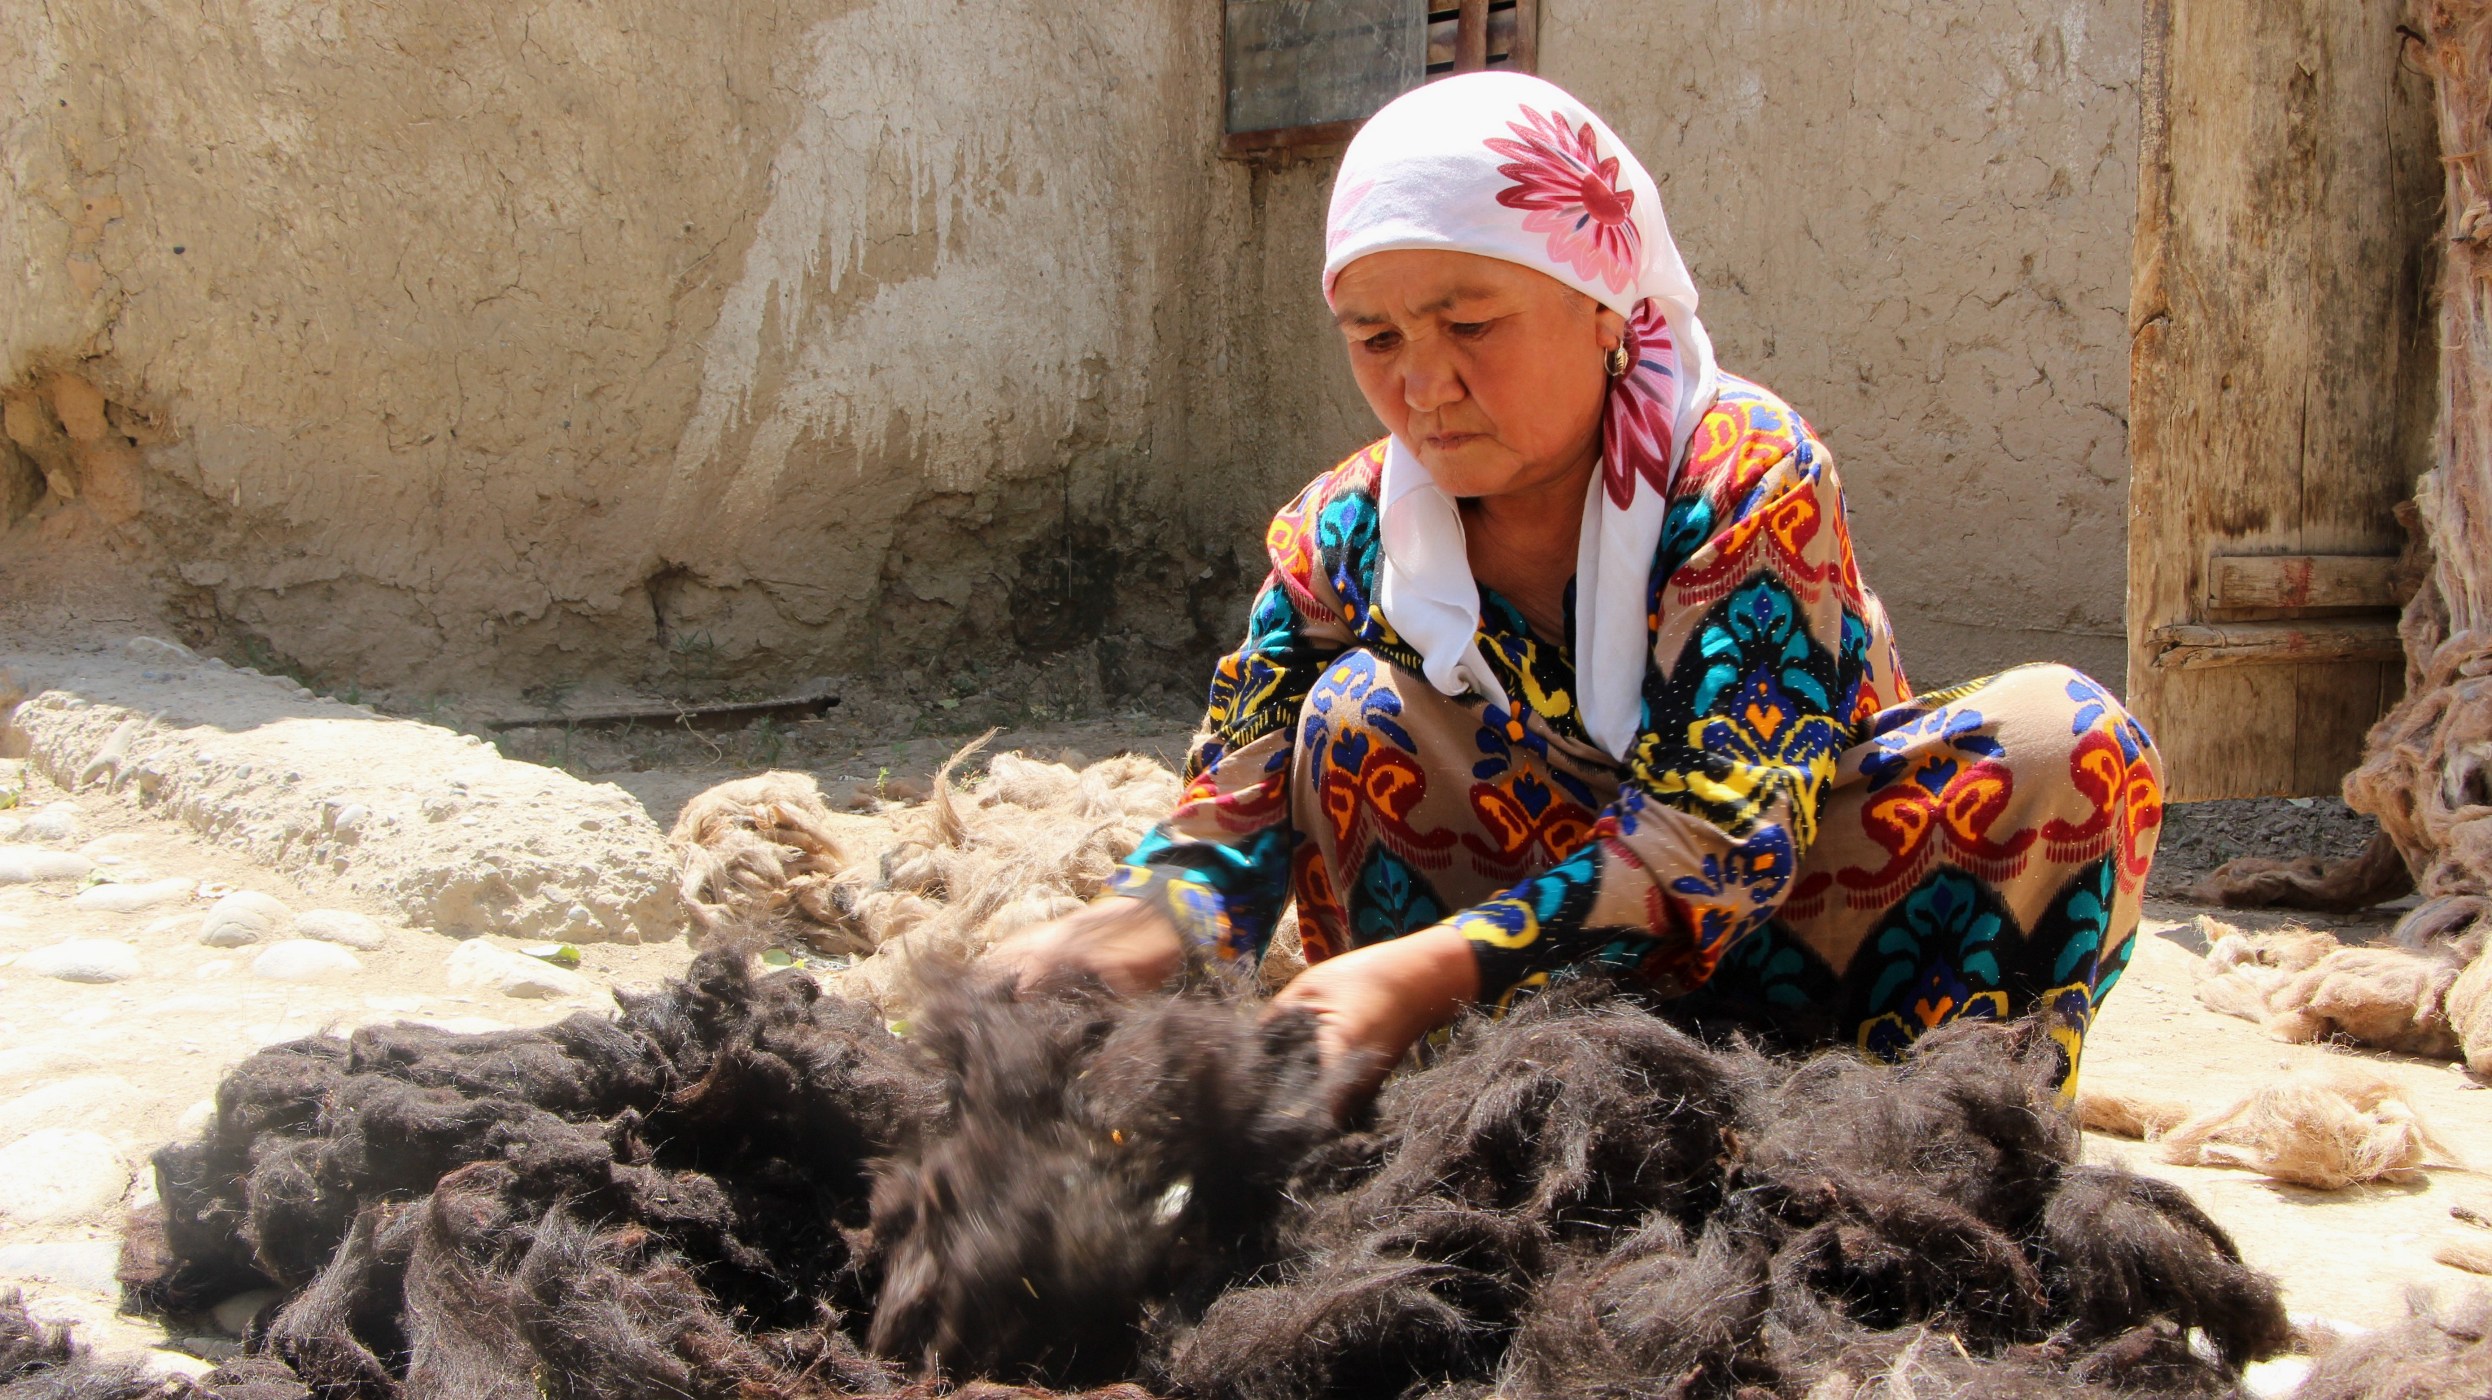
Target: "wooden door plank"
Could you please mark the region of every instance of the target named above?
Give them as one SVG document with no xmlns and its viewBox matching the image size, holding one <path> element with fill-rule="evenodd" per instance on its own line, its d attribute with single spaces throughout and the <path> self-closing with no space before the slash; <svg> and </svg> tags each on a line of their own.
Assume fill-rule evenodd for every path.
<svg viewBox="0 0 2492 1400">
<path fill-rule="evenodd" d="M 2403 649 L 2394 618 L 2202 624 L 2174 624 L 2155 629 L 2150 638 L 2159 647 L 2150 664 L 2159 671 L 2187 671 L 2239 665 L 2304 665 L 2320 662 L 2372 662 L 2402 659 Z M 2367 672 L 2356 673 L 2352 688 L 2368 695 L 2370 678 Z"/>
<path fill-rule="evenodd" d="M 2423 296 L 2439 179 L 2427 86 L 2401 67 L 2397 7 L 2310 0 L 2149 0 L 2138 224 L 2132 291 L 2130 698 L 2164 746 L 2171 799 L 2333 791 L 2378 712 L 2380 671 L 2366 627 L 2338 624 L 2321 660 L 2309 660 L 2315 624 L 2301 623 L 2301 639 L 2231 631 L 2184 653 L 2168 628 L 2214 625 L 2215 597 L 2252 597 L 2262 565 L 2219 562 L 2236 555 L 2392 555 L 2401 543 L 2392 509 L 2428 462 L 2437 354 Z M 2360 594 L 2362 566 L 2349 566 L 2321 592 Z M 2292 592 L 2279 571 L 2272 592 Z"/>
<path fill-rule="evenodd" d="M 2212 612 L 2305 611 L 2328 609 L 2366 609 L 2392 613 L 2398 606 L 2395 555 L 2218 555 L 2210 561 L 2206 605 Z"/>
</svg>

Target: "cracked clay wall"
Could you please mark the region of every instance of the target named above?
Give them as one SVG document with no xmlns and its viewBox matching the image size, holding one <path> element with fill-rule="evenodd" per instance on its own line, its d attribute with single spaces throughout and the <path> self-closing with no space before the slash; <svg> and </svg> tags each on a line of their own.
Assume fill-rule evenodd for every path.
<svg viewBox="0 0 2492 1400">
<path fill-rule="evenodd" d="M 1328 161 L 1266 171 L 1218 161 L 1218 7 L 1206 0 L 1067 7 L 1014 0 L 761 0 L 705 7 L 636 0 L 49 0 L 0 7 L 0 628 L 51 608 L 268 652 L 327 682 L 470 691 L 576 680 L 781 682 L 1016 657 L 1073 657 L 1118 688 L 1168 682 L 1193 692 L 1260 572 L 1259 523 L 1307 477 L 1373 435 L 1315 291 Z M 2139 15 L 2108 0 L 1543 0 L 1543 70 L 1606 113 L 1660 179 L 1726 365 L 1783 391 L 1841 456 L 1868 567 L 1924 684 L 2042 655 L 2119 676 L 2128 267 Z"/>
<path fill-rule="evenodd" d="M 1827 438 L 1841 466 L 1865 573 L 1894 614 L 1909 674 L 1927 687 L 2042 658 L 2064 661 L 2121 684 L 2126 495 L 2127 307 L 2133 222 L 2142 6 L 2117 0 L 1731 0 L 1542 0 L 1541 71 L 1603 113 L 1656 176 L 1723 365 L 1782 393 Z M 1273 499 L 1375 431 L 1344 369 L 1316 287 L 1330 163 L 1273 173 L 1257 185 L 1254 212 L 1264 255 L 1254 271 L 1275 311 L 1261 363 L 1274 413 L 1258 423 Z"/>
<path fill-rule="evenodd" d="M 260 647 L 328 681 L 448 689 L 596 678 L 651 680 L 853 674 L 975 654 L 1094 652 L 1128 683 L 1205 654 L 1234 627 L 1237 520 L 1179 498 L 1189 474 L 1216 479 L 1228 437 L 1217 373 L 1233 311 L 1205 293 L 1225 172 L 1216 175 L 1218 9 L 1188 0 L 1073 9 L 1008 0 L 598 0 L 49 0 L 0 8 L 0 381 L 7 413 L 0 467 L 0 605 L 55 603 L 136 620 L 168 610 L 195 640 Z"/>
</svg>

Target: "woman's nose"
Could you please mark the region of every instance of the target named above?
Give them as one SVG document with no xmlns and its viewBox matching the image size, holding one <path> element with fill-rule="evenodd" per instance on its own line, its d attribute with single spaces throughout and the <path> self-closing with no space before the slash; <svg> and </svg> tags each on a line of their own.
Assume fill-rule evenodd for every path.
<svg viewBox="0 0 2492 1400">
<path fill-rule="evenodd" d="M 1402 392 L 1406 403 L 1413 412 L 1434 412 L 1465 397 L 1466 388 L 1451 364 L 1434 356 L 1422 354 L 1413 357 L 1404 367 Z"/>
</svg>

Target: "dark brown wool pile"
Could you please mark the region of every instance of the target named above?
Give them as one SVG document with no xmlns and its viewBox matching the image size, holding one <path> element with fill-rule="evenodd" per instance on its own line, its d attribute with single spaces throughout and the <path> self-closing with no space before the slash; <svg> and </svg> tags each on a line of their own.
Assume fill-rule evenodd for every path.
<svg viewBox="0 0 2492 1400">
<path fill-rule="evenodd" d="M 1777 1057 L 1696 1038 L 1590 981 L 1544 995 L 1502 1022 L 1466 1023 L 1433 1066 L 1396 1079 L 1364 1123 L 1337 1130 L 1306 1024 L 1194 998 L 1126 1005 L 1079 992 L 1028 1001 L 968 974 L 933 996 L 905 1041 L 794 971 L 757 977 L 741 954 L 708 953 L 682 982 L 601 1018 L 472 1038 L 400 1025 L 272 1047 L 236 1068 L 206 1138 L 159 1154 L 162 1213 L 133 1223 L 124 1272 L 136 1297 L 177 1313 L 268 1283 L 286 1291 L 247 1341 L 255 1376 L 219 1372 L 190 1394 L 380 1400 L 679 1397 L 1014 1396 L 1041 1386 L 1111 1386 L 1099 1395 L 1275 1400 L 1414 1395 L 1774 1397 L 2236 1395 L 2235 1368 L 2288 1343 L 2273 1285 L 2175 1188 L 2076 1164 L 2076 1130 L 2051 1098 L 2056 1049 L 2027 1029 L 1969 1026 L 1939 1033 L 1903 1066 Z"/>
</svg>

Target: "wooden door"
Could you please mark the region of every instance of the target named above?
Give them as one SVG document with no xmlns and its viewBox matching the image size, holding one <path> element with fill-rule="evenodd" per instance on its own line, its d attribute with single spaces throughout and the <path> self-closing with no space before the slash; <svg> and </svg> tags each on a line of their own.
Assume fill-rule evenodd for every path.
<svg viewBox="0 0 2492 1400">
<path fill-rule="evenodd" d="M 2437 354 L 2429 303 L 2441 182 L 2428 82 L 2405 61 L 2395 0 L 2148 0 L 2138 218 L 2131 309 L 2132 351 L 2128 697 L 2164 749 L 2171 800 L 2331 793 L 2360 756 L 2363 734 L 2403 686 L 2390 563 L 2403 542 L 2393 511 L 2431 461 Z"/>
</svg>

